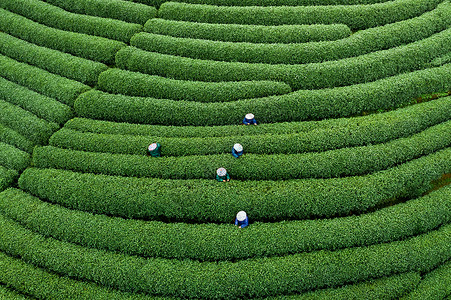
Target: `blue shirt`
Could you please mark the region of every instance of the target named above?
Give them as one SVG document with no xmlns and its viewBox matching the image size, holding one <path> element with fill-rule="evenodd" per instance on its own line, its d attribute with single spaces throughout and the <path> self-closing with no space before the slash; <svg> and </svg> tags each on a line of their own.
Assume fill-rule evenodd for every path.
<svg viewBox="0 0 451 300">
<path fill-rule="evenodd" d="M 237 217 L 235 220 L 235 225 L 240 226 L 242 227 L 240 228 L 243 228 L 249 225 L 249 220 L 247 216 L 246 216 L 245 220 L 241 221 L 238 221 Z"/>
<path fill-rule="evenodd" d="M 244 125 L 248 125 L 252 124 L 257 125 L 257 122 L 255 118 L 251 119 L 247 119 L 245 118 L 243 119 L 243 123 Z"/>
<path fill-rule="evenodd" d="M 244 150 L 239 152 L 237 152 L 233 147 L 232 150 L 232 155 L 236 158 L 237 158 L 242 155 Z"/>
</svg>

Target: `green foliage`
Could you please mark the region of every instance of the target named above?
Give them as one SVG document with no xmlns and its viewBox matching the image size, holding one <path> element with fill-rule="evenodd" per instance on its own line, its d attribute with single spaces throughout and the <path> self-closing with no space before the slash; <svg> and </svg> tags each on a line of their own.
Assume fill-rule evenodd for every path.
<svg viewBox="0 0 451 300">
<path fill-rule="evenodd" d="M 213 40 L 228 42 L 270 43 L 299 43 L 338 40 L 351 36 L 351 30 L 345 24 L 336 24 L 326 25 L 322 24 L 304 25 L 288 25 L 272 26 L 252 25 L 230 24 L 217 24 L 177 21 L 154 18 L 147 21 L 144 26 L 144 30 L 150 33 L 172 36 L 174 37 Z"/>
<path fill-rule="evenodd" d="M 451 119 L 451 96 L 444 101 L 430 102 L 420 106 L 415 110 L 403 109 L 396 113 L 390 112 L 386 116 L 374 115 L 364 118 L 345 119 L 339 120 L 325 128 L 313 125 L 312 130 L 295 133 L 285 133 L 290 127 L 281 128 L 280 132 L 270 132 L 278 127 L 267 127 L 267 132 L 256 135 L 255 131 L 248 135 L 241 131 L 242 135 L 232 135 L 239 130 L 231 128 L 230 132 L 222 130 L 223 136 L 215 137 L 214 127 L 208 127 L 202 132 L 206 135 L 200 136 L 201 132 L 194 127 L 178 130 L 179 134 L 185 134 L 184 138 L 162 137 L 154 134 L 165 132 L 156 132 L 150 126 L 141 132 L 132 130 L 140 127 L 128 124 L 116 123 L 123 131 L 117 130 L 116 134 L 93 133 L 84 131 L 89 130 L 96 131 L 99 124 L 92 122 L 87 122 L 88 127 L 81 131 L 69 129 L 73 127 L 78 130 L 76 121 L 69 123 L 69 128 L 64 128 L 52 135 L 49 144 L 55 147 L 92 152 L 102 152 L 124 154 L 146 155 L 148 145 L 153 141 L 157 141 L 164 146 L 162 150 L 162 156 L 207 155 L 211 154 L 230 153 L 232 144 L 239 143 L 245 147 L 246 153 L 263 154 L 289 154 L 309 152 L 318 152 L 347 147 L 361 146 L 386 142 L 398 138 L 409 136 L 437 124 Z M 296 124 L 290 128 L 295 132 Z M 94 125 L 90 129 L 89 124 Z"/>
<path fill-rule="evenodd" d="M 411 236 L 425 233 L 451 221 L 451 185 L 423 197 L 363 215 L 332 219 L 297 221 L 274 223 L 253 223 L 244 232 L 240 232 L 234 225 L 198 224 L 148 222 L 137 220 L 127 220 L 72 210 L 42 201 L 19 190 L 9 190 L 0 195 L 0 210 L 6 216 L 20 223 L 32 231 L 61 240 L 79 244 L 85 247 L 115 251 L 129 255 L 210 261 L 244 259 L 256 257 L 280 256 L 317 250 L 332 250 L 384 243 L 404 239 Z M 230 212 L 231 220 L 236 212 Z M 61 184 L 72 184 L 62 180 Z"/>
<path fill-rule="evenodd" d="M 0 166 L 19 171 L 21 171 L 28 167 L 31 161 L 29 154 L 11 145 L 0 142 Z"/>
<path fill-rule="evenodd" d="M 125 43 L 104 38 L 74 32 L 70 32 L 48 27 L 32 21 L 26 18 L 8 11 L 0 8 L 0 30 L 16 37 L 34 44 L 64 52 L 91 60 L 109 64 L 113 63 L 116 52 L 120 49 L 126 46 Z"/>
<path fill-rule="evenodd" d="M 222 1 L 214 0 L 184 0 L 179 2 L 198 4 L 206 4 L 224 6 L 300 6 L 333 5 L 345 5 L 368 4 L 372 4 L 377 3 L 384 2 L 384 0 L 220 0 Z M 150 1 L 148 0 L 137 0 L 140 1 Z"/>
<path fill-rule="evenodd" d="M 11 36 L 0 32 L 0 53 L 16 60 L 30 64 L 55 74 L 87 84 L 92 85 L 96 84 L 99 74 L 107 69 L 107 66 L 103 64 L 91 61 L 54 50 L 34 45 Z"/>
<path fill-rule="evenodd" d="M 155 17 L 157 12 L 156 8 L 150 6 L 119 0 L 74 0 L 70 1 L 62 0 L 45 0 L 47 2 L 71 12 L 82 14 L 91 15 L 100 17 L 116 19 L 131 23 L 144 24 L 147 20 Z"/>
<path fill-rule="evenodd" d="M 232 178 L 242 180 L 282 180 L 302 178 L 325 178 L 360 175 L 385 169 L 418 157 L 451 146 L 451 120 L 425 130 L 408 138 L 402 138 L 381 144 L 339 149 L 322 152 L 316 152 L 297 154 L 282 154 L 262 155 L 246 153 L 246 145 L 243 145 L 245 154 L 238 160 L 230 154 L 204 155 L 173 157 L 162 157 L 158 159 L 151 159 L 143 155 L 134 155 L 86 152 L 62 149 L 51 147 L 35 148 L 33 154 L 34 164 L 39 167 L 68 169 L 74 171 L 99 173 L 109 175 L 164 178 L 165 179 L 183 179 L 210 178 L 217 168 L 225 167 Z M 150 140 L 147 145 L 156 141 Z M 229 145 L 231 151 L 233 143 Z"/>
<path fill-rule="evenodd" d="M 0 250 L 11 256 L 18 256 L 28 262 L 60 274 L 65 274 L 80 279 L 102 284 L 122 291 L 143 292 L 151 295 L 172 296 L 184 298 L 206 298 L 231 299 L 289 294 L 318 288 L 336 286 L 404 272 L 419 271 L 427 271 L 448 260 L 451 254 L 449 247 L 451 240 L 451 225 L 446 225 L 435 231 L 406 240 L 363 247 L 358 247 L 334 251 L 322 251 L 285 256 L 229 262 L 200 262 L 188 260 L 171 260 L 155 258 L 146 259 L 139 257 L 86 248 L 42 236 L 26 229 L 10 219 L 0 216 Z"/>
<path fill-rule="evenodd" d="M 121 122 L 170 125 L 174 126 L 187 125 L 205 126 L 239 124 L 246 113 L 252 112 L 260 123 L 270 123 L 352 116 L 367 111 L 373 111 L 379 109 L 392 109 L 404 104 L 410 103 L 412 99 L 422 94 L 443 90 L 451 89 L 451 63 L 441 67 L 423 70 L 391 77 L 373 82 L 331 89 L 315 90 L 301 90 L 285 95 L 223 103 L 198 103 L 187 101 L 176 101 L 148 98 L 136 98 L 127 96 L 107 94 L 96 90 L 92 90 L 78 97 L 74 106 L 78 116 L 89 118 Z"/>
<path fill-rule="evenodd" d="M 360 31 L 347 38 L 336 41 L 326 42 L 311 42 L 300 44 L 258 44 L 211 41 L 202 39 L 180 38 L 144 32 L 134 35 L 130 41 L 130 45 L 144 50 L 154 52 L 198 59 L 235 62 L 278 64 L 298 64 L 324 62 L 357 56 L 418 41 L 450 27 L 451 23 L 451 3 L 445 2 L 432 11 L 426 13 L 419 17 L 396 23 Z"/>
<path fill-rule="evenodd" d="M 411 72 L 425 67 L 434 58 L 442 55 L 451 51 L 451 44 L 449 40 L 451 28 L 416 42 L 387 50 L 379 51 L 355 57 L 328 62 L 296 65 L 272 64 L 259 64 L 235 62 L 224 62 L 189 58 L 144 51 L 133 47 L 124 48 L 117 53 L 116 60 L 118 67 L 128 70 L 186 80 L 213 81 L 269 80 L 286 82 L 295 90 L 300 89 L 318 89 L 349 85 L 368 82 L 399 74 L 405 72 Z"/>
<path fill-rule="evenodd" d="M 0 125 L 0 142 L 6 143 L 26 152 L 30 153 L 32 152 L 35 145 L 34 143 L 27 139 L 23 136 L 10 128 L 1 124 Z"/>
<path fill-rule="evenodd" d="M 12 59 L 2 55 L 0 55 L 0 75 L 6 79 L 28 88 L 49 97 L 54 98 L 63 103 L 68 105 L 73 106 L 75 99 L 82 93 L 90 89 L 90 87 L 79 82 L 62 77 L 48 72 L 44 70 L 24 63 L 20 63 Z"/>
<path fill-rule="evenodd" d="M 19 178 L 19 188 L 43 199 L 74 209 L 123 217 L 157 220 L 161 218 L 165 220 L 230 223 L 237 211 L 244 210 L 248 213 L 252 221 L 268 221 L 322 217 L 346 216 L 351 212 L 363 212 L 371 208 L 399 198 L 409 198 L 418 196 L 431 189 L 431 180 L 436 180 L 446 173 L 451 173 L 451 147 L 433 154 L 428 155 L 393 168 L 364 176 L 327 179 L 313 179 L 278 181 L 244 181 L 232 180 L 226 184 L 220 184 L 214 180 L 215 170 L 211 171 L 211 180 L 164 180 L 152 178 L 132 178 L 87 174 L 81 174 L 60 170 L 49 170 L 27 169 Z"/>
<path fill-rule="evenodd" d="M 50 123 L 37 117 L 31 113 L 7 102 L 0 100 L 0 123 L 12 129 L 36 144 L 45 145 L 47 144 L 50 137 L 53 133 L 59 129 L 58 123 Z"/>
<path fill-rule="evenodd" d="M 32 299 L 30 298 L 20 294 L 1 284 L 0 285 L 0 295 L 1 299 L 14 300 L 15 300 Z"/>
<path fill-rule="evenodd" d="M 116 299 L 133 300 L 138 299 L 161 300 L 164 298 L 156 298 L 137 293 L 133 294 L 118 291 L 89 282 L 78 280 L 64 276 L 58 275 L 54 273 L 25 262 L 17 258 L 11 257 L 0 251 L 0 268 L 3 272 L 0 272 L 0 282 L 6 282 L 8 285 L 16 290 L 39 299 L 83 299 L 87 300 L 98 299 L 107 300 Z M 1 284 L 0 286 L 0 297 L 2 295 Z M 26 298 L 17 298 L 21 300 Z"/>
<path fill-rule="evenodd" d="M 195 22 L 206 23 L 272 25 L 295 24 L 345 24 L 353 30 L 364 29 L 383 25 L 415 17 L 427 11 L 434 9 L 443 0 L 398 0 L 369 5 L 350 5 L 338 6 L 334 5 L 318 6 L 272 6 L 268 7 L 250 6 L 237 6 L 233 7 L 210 5 L 203 5 L 173 2 L 166 2 L 162 4 L 158 12 L 159 17 L 165 19 Z"/>
<path fill-rule="evenodd" d="M 59 124 L 62 124 L 73 117 L 73 112 L 70 107 L 52 98 L 43 95 L 10 81 L 0 77 L 0 99 L 4 100 L 10 103 L 18 106 L 34 114 L 40 118 L 51 122 L 55 122 Z M 10 78 L 14 80 L 19 77 L 15 77 Z"/>
<path fill-rule="evenodd" d="M 286 84 L 281 82 L 263 81 L 218 82 L 199 82 L 176 80 L 163 77 L 149 75 L 117 69 L 109 69 L 100 75 L 98 83 L 98 88 L 104 91 L 112 93 L 134 96 L 150 97 L 177 100 L 182 100 L 204 102 L 220 102 L 233 101 L 241 99 L 254 98 L 291 93 L 291 88 Z"/>
<path fill-rule="evenodd" d="M 0 191 L 2 191 L 11 185 L 18 177 L 18 172 L 15 170 L 11 170 L 6 168 L 2 166 L 0 166 Z"/>
<path fill-rule="evenodd" d="M 411 272 L 413 273 L 404 273 L 372 280 L 351 285 L 346 285 L 336 289 L 328 289 L 318 290 L 298 295 L 270 297 L 264 299 L 271 300 L 310 300 L 341 299 L 345 300 L 378 299 L 396 299 L 415 288 L 415 287 L 421 279 L 420 274 Z"/>
<path fill-rule="evenodd" d="M 103 134 L 149 136 L 180 138 L 198 138 L 215 137 L 269 135 L 303 134 L 307 135 L 310 130 L 321 136 L 328 134 L 330 139 L 334 140 L 334 135 L 346 139 L 341 133 L 348 130 L 354 134 L 364 130 L 369 130 L 366 136 L 360 136 L 363 142 L 371 139 L 386 138 L 393 131 L 414 133 L 414 128 L 420 128 L 422 123 L 427 127 L 445 121 L 451 117 L 451 97 L 444 97 L 438 99 L 407 106 L 396 110 L 366 116 L 334 119 L 327 119 L 320 121 L 290 122 L 280 123 L 262 123 L 257 126 L 239 126 L 235 125 L 217 126 L 167 126 L 121 123 L 80 118 L 73 118 L 64 125 L 64 129 L 71 129 L 83 132 L 89 132 Z M 256 115 L 258 121 L 260 116 Z"/>
<path fill-rule="evenodd" d="M 142 25 L 127 23 L 122 21 L 72 13 L 64 10 L 60 8 L 39 0 L 1 0 L 0 7 L 21 15 L 34 21 L 48 26 L 63 30 L 81 33 L 103 37 L 128 43 L 133 35 L 142 30 Z"/>
<path fill-rule="evenodd" d="M 412 292 L 401 299 L 445 299 L 445 297 L 451 294 L 451 259 L 449 261 L 440 266 L 436 269 L 425 275 L 423 279 L 417 287 Z"/>
</svg>

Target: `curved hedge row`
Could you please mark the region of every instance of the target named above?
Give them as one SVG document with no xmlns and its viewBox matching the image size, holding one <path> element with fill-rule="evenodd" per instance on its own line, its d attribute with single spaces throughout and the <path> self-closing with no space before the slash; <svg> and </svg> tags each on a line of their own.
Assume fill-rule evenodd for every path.
<svg viewBox="0 0 451 300">
<path fill-rule="evenodd" d="M 60 128 L 57 124 L 48 122 L 39 118 L 31 113 L 21 108 L 4 101 L 3 102 L 0 97 L 0 123 L 10 128 L 36 144 L 42 145 L 46 145 L 51 135 Z"/>
<path fill-rule="evenodd" d="M 18 106 L 34 114 L 40 118 L 50 122 L 54 122 L 59 124 L 63 124 L 74 116 L 74 114 L 70 107 L 56 100 L 33 91 L 27 88 L 0 77 L 0 99 L 4 100 L 10 103 Z M 15 76 L 10 79 L 14 80 L 18 77 Z"/>
<path fill-rule="evenodd" d="M 19 190 L 8 190 L 0 195 L 0 209 L 4 215 L 31 230 L 40 234 L 87 247 L 108 250 L 130 255 L 209 261 L 245 259 L 247 258 L 281 256 L 318 250 L 333 250 L 391 242 L 427 232 L 451 221 L 451 185 L 423 197 L 363 215 L 322 220 L 312 220 L 275 223 L 254 223 L 244 232 L 239 232 L 234 225 L 197 224 L 146 222 L 138 220 L 127 220 L 72 210 L 44 202 Z M 233 219 L 233 212 L 229 217 Z"/>
<path fill-rule="evenodd" d="M 327 178 L 360 175 L 385 169 L 418 157 L 451 146 L 451 120 L 425 130 L 408 138 L 402 138 L 381 144 L 317 152 L 297 154 L 276 154 L 268 155 L 246 154 L 240 159 L 234 158 L 231 154 L 167 157 L 152 159 L 143 155 L 134 155 L 88 152 L 62 149 L 49 146 L 34 149 L 33 156 L 34 165 L 38 167 L 66 169 L 76 171 L 110 175 L 163 178 L 164 179 L 183 179 L 210 178 L 217 168 L 222 167 L 226 168 L 232 179 L 247 180 L 282 180 L 302 178 Z M 231 152 L 233 144 L 229 144 Z"/>
<path fill-rule="evenodd" d="M 2 191 L 11 185 L 19 176 L 18 172 L 15 170 L 11 170 L 4 167 L 0 165 L 0 191 Z"/>
<path fill-rule="evenodd" d="M 290 86 L 281 82 L 267 81 L 250 81 L 228 82 L 198 82 L 178 80 L 157 76 L 153 76 L 114 68 L 101 73 L 98 80 L 98 88 L 104 91 L 116 94 L 135 96 L 161 98 L 166 99 L 205 102 L 220 102 L 235 101 L 241 99 L 255 98 L 285 94 L 292 92 Z"/>
<path fill-rule="evenodd" d="M 224 62 L 181 57 L 144 51 L 133 47 L 128 47 L 120 50 L 116 56 L 117 67 L 133 71 L 185 80 L 219 81 L 264 80 L 281 81 L 287 83 L 294 89 L 317 89 L 350 85 L 372 81 L 391 76 L 424 68 L 433 59 L 451 51 L 450 37 L 451 33 L 451 28 L 419 41 L 399 47 L 335 61 L 298 65 L 285 65 L 255 64 L 236 62 Z"/>
<path fill-rule="evenodd" d="M 68 31 L 103 37 L 128 43 L 131 37 L 142 30 L 142 25 L 127 23 L 122 21 L 72 13 L 64 10 L 60 8 L 39 0 L 1 0 L 0 7 L 21 15 L 34 21 L 51 27 L 63 30 Z"/>
<path fill-rule="evenodd" d="M 443 299 L 446 297 L 451 295 L 451 260 L 450 260 L 431 272 L 425 275 L 423 279 L 415 289 L 409 294 L 401 299 Z"/>
<path fill-rule="evenodd" d="M 86 248 L 49 238 L 33 233 L 7 218 L 0 216 L 0 250 L 12 256 L 17 256 L 28 262 L 61 274 L 67 274 L 74 278 L 91 281 L 124 291 L 143 292 L 151 295 L 172 296 L 187 298 L 204 298 L 231 299 L 246 297 L 261 297 L 286 294 L 324 287 L 329 287 L 366 280 L 373 278 L 414 271 L 428 271 L 450 258 L 451 226 L 446 224 L 438 230 L 403 241 L 334 251 L 322 251 L 279 257 L 247 260 L 235 262 L 221 262 L 203 263 L 187 260 L 146 259 L 138 257 Z"/>
<path fill-rule="evenodd" d="M 245 210 L 253 221 L 273 221 L 322 217 L 345 216 L 352 212 L 363 212 L 375 206 L 383 204 L 391 199 L 416 197 L 431 189 L 431 181 L 440 178 L 443 174 L 451 172 L 451 147 L 436 153 L 416 159 L 391 169 L 364 176 L 327 179 L 315 179 L 280 181 L 232 181 L 226 184 L 221 184 L 215 181 L 213 171 L 210 180 L 167 180 L 143 178 L 131 178 L 77 173 L 61 170 L 26 169 L 19 179 L 20 188 L 42 199 L 74 209 L 117 216 L 150 220 L 163 220 L 230 223 L 238 210 Z"/>
<path fill-rule="evenodd" d="M 62 77 L 48 72 L 42 69 L 18 62 L 17 61 L 2 55 L 0 55 L 0 76 L 47 96 L 56 99 L 61 102 L 68 105 L 73 106 L 75 99 L 82 93 L 90 89 L 90 87 L 79 82 Z"/>
<path fill-rule="evenodd" d="M 306 132 L 287 134 L 270 134 L 242 136 L 235 136 L 230 133 L 222 137 L 203 137 L 169 138 L 152 135 L 142 135 L 134 136 L 127 132 L 120 134 L 108 134 L 84 132 L 63 128 L 51 136 L 49 144 L 56 147 L 82 151 L 124 154 L 147 155 L 147 145 L 156 140 L 163 146 L 161 152 L 163 156 L 207 155 L 212 154 L 230 153 L 232 144 L 239 143 L 245 147 L 246 153 L 263 154 L 291 154 L 309 152 L 318 152 L 347 147 L 351 147 L 382 143 L 395 139 L 408 136 L 419 132 L 429 127 L 451 119 L 451 97 L 448 97 L 448 103 L 440 101 L 441 106 L 437 104 L 429 107 L 438 107 L 430 110 L 418 109 L 417 115 L 411 114 L 389 114 L 393 115 L 399 115 L 399 119 L 394 120 L 390 118 L 358 118 L 349 124 L 340 124 L 343 126 L 324 129 L 318 129 Z M 154 133 L 149 127 L 147 134 Z"/>
<path fill-rule="evenodd" d="M 65 0 L 45 0 L 49 3 L 75 13 L 95 16 L 99 17 L 116 19 L 131 23 L 144 24 L 146 21 L 155 17 L 157 12 L 157 8 L 132 2 L 117 0 L 74 0 L 69 2 Z"/>
<path fill-rule="evenodd" d="M 79 33 L 65 31 L 45 26 L 21 16 L 0 8 L 0 30 L 21 39 L 37 45 L 53 49 L 95 61 L 110 64 L 114 63 L 115 55 L 118 50 L 126 46 L 126 44 L 121 42 L 100 37 L 86 35 Z"/>
<path fill-rule="evenodd" d="M 267 7 L 251 6 L 239 6 L 233 7 L 172 2 L 166 2 L 161 5 L 158 11 L 158 17 L 165 19 L 205 23 L 268 25 L 301 24 L 345 24 L 353 30 L 356 30 L 379 26 L 415 17 L 433 9 L 444 0 L 398 0 L 366 5 L 355 5 L 337 6 L 333 5 L 319 6 L 271 6 Z"/>
<path fill-rule="evenodd" d="M 13 146 L 17 148 L 26 152 L 30 153 L 32 152 L 35 145 L 35 144 L 18 133 L 10 128 L 0 124 L 0 141 Z"/>
<path fill-rule="evenodd" d="M 227 42 L 271 43 L 298 43 L 339 40 L 351 36 L 351 31 L 348 26 L 341 24 L 336 24 L 326 25 L 322 24 L 304 25 L 289 25 L 271 26 L 253 25 L 231 24 L 217 24 L 177 21 L 154 18 L 147 21 L 144 26 L 144 31 L 151 33 L 183 38 L 188 38 L 220 41 Z"/>
<path fill-rule="evenodd" d="M 107 69 L 106 65 L 96 62 L 73 56 L 69 54 L 47 48 L 34 45 L 16 38 L 4 33 L 0 32 L 0 53 L 13 59 L 30 64 L 55 74 L 87 84 L 94 85 L 97 81 L 99 74 Z"/>
<path fill-rule="evenodd" d="M 141 32 L 133 36 L 130 41 L 130 45 L 148 51 L 197 59 L 221 61 L 253 63 L 282 64 L 296 64 L 313 63 L 343 59 L 381 50 L 392 48 L 424 39 L 451 26 L 451 3 L 445 2 L 432 11 L 426 13 L 419 17 L 383 26 L 360 31 L 347 38 L 331 42 L 310 42 L 302 44 L 260 44 L 225 42 L 173 37 L 157 34 Z"/>
<path fill-rule="evenodd" d="M 400 75 L 372 82 L 352 86 L 321 90 L 301 90 L 286 95 L 224 103 L 201 103 L 176 101 L 147 98 L 136 98 L 127 96 L 107 94 L 94 89 L 79 96 L 74 104 L 75 110 L 79 116 L 88 118 L 131 123 L 173 125 L 171 126 L 190 125 L 205 126 L 239 124 L 245 114 L 251 112 L 258 118 L 259 124 L 339 117 L 344 117 L 370 111 L 393 108 L 410 103 L 412 99 L 421 95 L 441 91 L 451 90 L 451 64 L 443 66 Z"/>
<path fill-rule="evenodd" d="M 386 0 L 220 0 L 222 1 L 214 0 L 184 0 L 177 2 L 181 2 L 195 4 L 205 4 L 221 6 L 308 6 L 331 5 L 346 5 L 367 4 L 371 4 L 383 2 Z M 152 0 L 135 0 L 131 1 L 148 2 Z M 160 0 L 161 1 L 160 6 L 164 1 L 164 0 Z M 159 1 L 157 0 L 153 0 L 154 1 Z"/>
<path fill-rule="evenodd" d="M 28 167 L 31 161 L 30 155 L 27 153 L 6 143 L 0 142 L 0 166 L 19 171 L 21 171 Z"/>
<path fill-rule="evenodd" d="M 10 289 L 1 284 L 0 285 L 0 296 L 2 299 L 17 300 L 30 299 L 29 297 L 25 297 L 25 296 L 18 293 L 17 292 Z"/>
<path fill-rule="evenodd" d="M 157 298 L 135 293 L 134 294 L 122 292 L 89 282 L 75 280 L 66 276 L 61 276 L 30 264 L 20 259 L 9 256 L 0 251 L 0 267 L 2 271 L 0 274 L 0 283 L 4 283 L 18 291 L 36 298 L 37 299 L 83 299 L 90 300 L 94 299 L 105 300 L 117 299 L 132 300 L 142 299 L 157 300 L 163 300 L 166 298 Z M 415 279 L 414 273 L 406 273 L 387 279 L 386 283 L 380 283 L 381 287 L 396 285 L 398 281 L 405 282 L 409 287 Z M 375 283 L 379 286 L 379 279 Z M 2 295 L 0 284 L 0 296 Z M 21 300 L 26 298 L 17 298 Z"/>
<path fill-rule="evenodd" d="M 163 298 L 134 293 L 132 294 L 110 289 L 90 282 L 82 281 L 78 281 L 67 277 L 59 276 L 15 258 L 6 255 L 0 251 L 0 266 L 3 271 L 0 275 L 0 282 L 4 282 L 15 289 L 38 298 L 56 298 L 63 297 L 66 299 L 125 299 L 129 300 L 136 299 L 150 299 L 154 300 L 173 299 L 173 298 Z M 371 296 L 375 299 L 384 296 L 390 296 L 396 298 L 413 289 L 421 279 L 418 273 L 410 272 L 377 279 L 373 279 L 366 282 L 352 284 L 337 288 L 331 288 L 310 292 L 289 297 L 285 296 L 268 298 L 269 299 L 305 299 L 332 297 L 349 298 L 350 295 L 357 297 Z M 0 296 L 2 292 L 0 289 Z"/>
<path fill-rule="evenodd" d="M 390 299 L 396 299 L 414 289 L 415 287 L 421 279 L 420 274 L 411 272 L 413 273 L 404 273 L 382 278 L 370 280 L 363 282 L 345 286 L 335 289 L 323 289 L 305 293 L 306 294 L 274 297 L 270 297 L 264 298 L 270 300 L 290 300 L 294 299 L 298 300 L 327 299 L 381 299 L 385 298 Z"/>
<path fill-rule="evenodd" d="M 348 130 L 354 133 L 360 131 L 361 127 L 371 130 L 377 130 L 380 139 L 387 133 L 395 129 L 413 134 L 412 129 L 419 128 L 419 123 L 424 123 L 427 127 L 446 120 L 450 118 L 451 106 L 451 97 L 442 97 L 437 99 L 381 113 L 365 116 L 334 119 L 325 119 L 321 121 L 288 122 L 282 123 L 261 123 L 257 126 L 239 126 L 235 125 L 217 126 L 167 126 L 121 123 L 80 118 L 73 118 L 64 125 L 65 129 L 102 134 L 149 136 L 149 132 L 154 136 L 172 138 L 194 138 L 240 136 L 271 135 L 300 134 L 306 134 L 310 131 L 316 131 L 316 134 L 323 136 L 329 132 L 329 138 L 334 139 L 331 135 L 339 135 L 343 131 Z M 361 136 L 363 140 L 377 137 L 368 132 L 368 136 Z M 385 133 L 381 134 L 380 128 L 386 127 Z M 389 124 L 391 129 L 387 128 Z"/>
</svg>

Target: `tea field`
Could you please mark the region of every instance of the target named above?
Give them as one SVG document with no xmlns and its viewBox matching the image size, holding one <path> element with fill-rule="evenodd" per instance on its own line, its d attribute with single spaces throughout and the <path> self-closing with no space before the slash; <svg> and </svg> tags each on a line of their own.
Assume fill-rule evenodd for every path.
<svg viewBox="0 0 451 300">
<path fill-rule="evenodd" d="M 451 0 L 177 0 L 0 0 L 0 299 L 451 299 Z M 243 229 L 233 225 L 237 212 L 246 211 L 250 225 Z M 217 182 L 216 169 L 224 167 L 232 179 L 228 182 Z M 161 144 L 161 157 L 148 156 L 148 145 Z M 243 146 L 245 154 L 236 159 L 231 152 L 237 142 Z M 242 125 L 243 117 L 252 112 L 258 125 Z"/>
</svg>

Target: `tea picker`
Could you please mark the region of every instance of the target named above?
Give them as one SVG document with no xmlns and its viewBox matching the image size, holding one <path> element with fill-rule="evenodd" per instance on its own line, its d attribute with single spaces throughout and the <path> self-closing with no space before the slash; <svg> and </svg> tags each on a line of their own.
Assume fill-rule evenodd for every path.
<svg viewBox="0 0 451 300">
<path fill-rule="evenodd" d="M 153 157 L 160 157 L 161 155 L 161 145 L 158 143 L 153 143 L 149 145 L 147 151 L 147 155 Z"/>
<path fill-rule="evenodd" d="M 237 228 L 243 228 L 249 225 L 249 220 L 245 211 L 239 211 L 236 216 L 235 222 L 235 226 L 240 226 Z"/>
<path fill-rule="evenodd" d="M 232 154 L 235 158 L 239 158 L 242 154 L 243 156 L 243 147 L 242 145 L 237 143 L 236 145 L 235 143 L 232 149 Z"/>
<path fill-rule="evenodd" d="M 216 179 L 219 182 L 228 182 L 230 181 L 230 177 L 226 170 L 227 169 L 220 167 L 222 168 L 218 168 L 216 174 L 217 172 Z"/>
<path fill-rule="evenodd" d="M 251 125 L 249 124 L 257 125 L 257 122 L 253 114 L 251 113 L 249 113 L 245 115 L 245 117 L 242 122 L 245 125 Z"/>
</svg>

